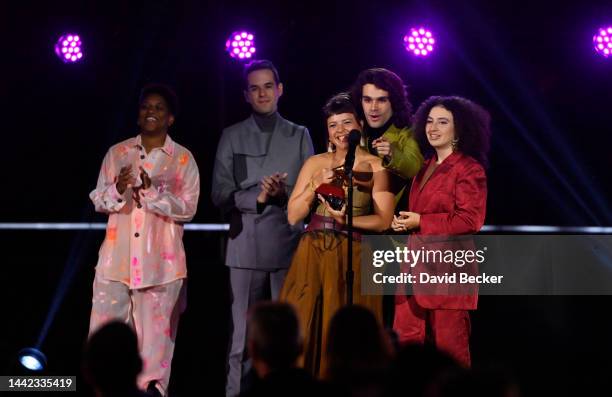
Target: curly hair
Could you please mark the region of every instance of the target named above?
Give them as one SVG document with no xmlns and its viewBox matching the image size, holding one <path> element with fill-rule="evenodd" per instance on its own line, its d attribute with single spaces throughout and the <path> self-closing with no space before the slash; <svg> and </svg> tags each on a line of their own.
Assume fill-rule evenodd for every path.
<svg viewBox="0 0 612 397">
<path fill-rule="evenodd" d="M 179 105 L 177 96 L 174 90 L 169 86 L 164 84 L 158 83 L 149 83 L 143 87 L 140 94 L 138 103 L 140 104 L 150 95 L 156 94 L 162 97 L 166 103 L 169 111 L 172 115 L 177 116 L 179 111 Z"/>
<path fill-rule="evenodd" d="M 435 151 L 428 141 L 426 134 L 426 124 L 430 112 L 433 107 L 439 106 L 449 111 L 453 116 L 455 134 L 458 139 L 457 150 L 474 158 L 485 167 L 488 165 L 488 154 L 490 146 L 490 138 L 491 134 L 490 125 L 490 116 L 488 112 L 479 105 L 465 98 L 454 96 L 432 96 L 423 102 L 416 111 L 414 118 L 414 134 L 415 138 L 419 144 L 422 153 L 427 157 L 433 154 Z"/>
<path fill-rule="evenodd" d="M 395 126 L 400 128 L 409 127 L 412 121 L 412 107 L 408 99 L 408 94 L 407 89 L 402 80 L 398 75 L 388 69 L 380 68 L 372 68 L 363 71 L 359 74 L 356 81 L 351 88 L 351 95 L 360 114 L 360 119 L 364 118 L 362 103 L 362 87 L 367 84 L 373 84 L 378 88 L 388 92 L 393 114 L 392 119 Z"/>
</svg>

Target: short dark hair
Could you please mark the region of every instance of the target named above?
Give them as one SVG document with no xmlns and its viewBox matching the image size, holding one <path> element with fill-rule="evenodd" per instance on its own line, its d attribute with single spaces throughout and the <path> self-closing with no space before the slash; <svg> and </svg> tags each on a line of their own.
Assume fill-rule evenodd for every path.
<svg viewBox="0 0 612 397">
<path fill-rule="evenodd" d="M 377 372 L 383 373 L 390 362 L 391 346 L 382 327 L 378 322 L 372 311 L 365 307 L 359 305 L 343 306 L 334 315 L 329 324 L 326 350 L 328 355 L 328 364 L 326 377 L 334 381 L 352 383 Z"/>
<path fill-rule="evenodd" d="M 266 69 L 271 71 L 273 75 L 276 86 L 280 84 L 280 80 L 278 71 L 272 62 L 268 60 L 254 60 L 247 64 L 246 64 L 243 70 L 243 78 L 245 86 L 245 89 L 248 88 L 248 75 L 253 72 L 259 70 L 264 70 Z"/>
<path fill-rule="evenodd" d="M 361 117 L 357 110 L 355 105 L 351 99 L 350 93 L 341 92 L 333 96 L 327 101 L 322 110 L 325 120 L 334 115 L 345 113 L 352 113 L 357 121 L 361 120 Z"/>
<path fill-rule="evenodd" d="M 149 96 L 153 94 L 156 94 L 162 97 L 166 103 L 171 114 L 177 117 L 179 108 L 177 95 L 171 87 L 167 85 L 159 83 L 151 83 L 144 86 L 141 91 L 139 98 L 139 105 Z"/>
<path fill-rule="evenodd" d="M 128 390 L 136 384 L 136 379 L 142 368 L 142 361 L 138 349 L 137 337 L 132 329 L 127 325 L 118 321 L 112 321 L 98 329 L 87 342 L 83 354 L 83 369 L 88 380 L 93 383 L 94 387 L 104 392 Z"/>
<path fill-rule="evenodd" d="M 255 305 L 250 311 L 248 326 L 248 338 L 251 343 L 253 356 L 262 360 L 272 369 L 279 369 L 292 367 L 300 354 L 302 346 L 299 323 L 297 316 L 292 306 L 286 303 L 276 302 L 263 302 Z"/>
<path fill-rule="evenodd" d="M 394 125 L 400 128 L 409 127 L 411 124 L 412 107 L 408 99 L 408 95 L 407 88 L 400 77 L 395 73 L 387 69 L 381 68 L 372 68 L 362 71 L 359 75 L 351 90 L 351 95 L 360 114 L 363 118 L 362 97 L 362 90 L 364 85 L 369 84 L 374 84 L 377 88 L 388 91 L 393 113 L 392 119 Z"/>
<path fill-rule="evenodd" d="M 465 98 L 457 96 L 432 96 L 422 103 L 415 114 L 415 123 L 414 134 L 415 138 L 419 144 L 422 153 L 426 156 L 431 155 L 435 152 L 432 146 L 428 142 L 425 130 L 428 117 L 430 112 L 433 107 L 440 106 L 452 113 L 453 117 L 455 134 L 458 139 L 457 146 L 457 150 L 476 159 L 485 168 L 488 163 L 488 154 L 490 147 L 490 138 L 491 134 L 490 125 L 490 116 L 488 112 L 479 105 Z"/>
</svg>

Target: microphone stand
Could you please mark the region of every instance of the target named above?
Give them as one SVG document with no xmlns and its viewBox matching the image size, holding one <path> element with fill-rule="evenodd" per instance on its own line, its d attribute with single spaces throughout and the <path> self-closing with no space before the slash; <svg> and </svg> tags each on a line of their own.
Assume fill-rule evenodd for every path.
<svg viewBox="0 0 612 397">
<path fill-rule="evenodd" d="M 346 282 L 347 292 L 347 305 L 353 305 L 353 287 L 354 283 L 353 260 L 353 184 L 353 168 L 355 161 L 359 144 L 360 136 L 360 130 L 352 130 L 349 134 L 349 150 L 348 155 L 345 160 L 345 174 L 348 179 L 347 210 L 347 232 L 348 238 L 347 251 L 348 249 L 347 258 Z"/>
<path fill-rule="evenodd" d="M 347 305 L 353 305 L 353 286 L 354 282 L 353 261 L 353 171 L 351 166 L 349 170 L 345 170 L 348 180 L 347 209 L 347 214 L 348 220 L 347 224 L 348 244 L 347 267 L 346 275 L 347 297 Z"/>
</svg>

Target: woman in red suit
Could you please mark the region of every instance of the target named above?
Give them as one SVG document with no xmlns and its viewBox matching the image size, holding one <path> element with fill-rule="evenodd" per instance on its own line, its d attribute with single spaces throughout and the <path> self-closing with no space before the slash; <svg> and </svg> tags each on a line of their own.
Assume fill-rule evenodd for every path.
<svg viewBox="0 0 612 397">
<path fill-rule="evenodd" d="M 418 175 L 413 179 L 409 199 L 409 211 L 401 211 L 399 217 L 395 217 L 392 226 L 395 231 L 411 232 L 413 241 L 433 236 L 469 235 L 478 232 L 484 223 L 486 207 L 487 185 L 485 170 L 490 137 L 489 116 L 485 109 L 462 97 L 431 97 L 420 106 L 415 115 L 415 136 L 427 160 Z M 416 284 L 412 295 L 400 294 L 396 295 L 394 326 L 401 344 L 414 343 L 424 343 L 426 338 L 431 339 L 438 349 L 445 351 L 467 368 L 471 364 L 469 346 L 470 322 L 468 310 L 474 310 L 477 306 L 477 289 L 473 288 L 470 293 L 430 293 L 425 293 L 426 287 Z M 453 248 L 458 248 L 455 242 Z"/>
</svg>

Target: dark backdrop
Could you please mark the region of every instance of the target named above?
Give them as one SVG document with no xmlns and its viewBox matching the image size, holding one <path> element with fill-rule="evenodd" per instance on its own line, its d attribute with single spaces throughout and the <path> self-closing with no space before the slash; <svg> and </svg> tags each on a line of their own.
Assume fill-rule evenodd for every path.
<svg viewBox="0 0 612 397">
<path fill-rule="evenodd" d="M 494 133 L 489 176 L 488 224 L 611 225 L 612 190 L 610 181 L 612 132 L 612 61 L 596 56 L 590 43 L 596 27 L 612 24 L 612 3 L 604 1 L 577 2 L 457 1 L 226 1 L 121 1 L 67 0 L 60 2 L 11 1 L 0 3 L 0 25 L 3 48 L 0 81 L 3 133 L 1 222 L 105 221 L 94 213 L 87 196 L 94 187 L 102 158 L 109 145 L 136 134 L 135 115 L 139 88 L 154 80 L 175 86 L 182 108 L 171 135 L 193 151 L 201 171 L 202 193 L 196 222 L 217 222 L 222 220 L 209 198 L 214 151 L 222 128 L 249 115 L 241 94 L 241 65 L 223 53 L 225 40 L 233 30 L 245 28 L 256 33 L 257 56 L 275 61 L 286 89 L 279 108 L 285 118 L 309 126 L 317 151 L 324 150 L 325 134 L 319 108 L 329 96 L 348 87 L 361 69 L 376 66 L 391 68 L 406 80 L 414 107 L 432 94 L 457 94 L 473 99 L 492 112 Z M 567 393 L 596 383 L 609 367 L 610 339 L 609 297 L 484 297 L 474 317 L 474 362 L 484 365 L 490 361 L 505 362 L 516 371 L 532 395 L 553 389 Z M 7 310 L 0 352 L 3 374 L 13 373 L 16 350 L 35 342 L 57 289 L 67 292 L 43 346 L 50 356 L 50 373 L 77 374 L 79 350 L 87 331 L 94 263 L 103 232 L 1 231 L 4 273 L 1 298 Z M 180 394 L 199 386 L 208 388 L 217 396 L 222 392 L 228 316 L 227 275 L 221 259 L 222 234 L 187 232 L 185 239 L 190 271 L 190 306 L 180 326 L 172 388 Z M 409 27 L 425 23 L 439 37 L 435 53 L 427 59 L 413 59 L 403 50 L 400 40 Z M 78 32 L 84 41 L 85 60 L 77 65 L 63 65 L 52 51 L 56 39 L 66 31 Z"/>
<path fill-rule="evenodd" d="M 612 219 L 607 203 L 612 199 L 612 187 L 606 178 L 612 162 L 606 152 L 612 143 L 611 62 L 593 53 L 591 40 L 596 28 L 612 18 L 610 2 L 420 1 L 375 2 L 369 1 L 333 2 L 238 1 L 228 2 L 168 1 L 65 1 L 4 3 L 2 14 L 6 45 L 2 64 L 5 144 L 3 185 L 15 194 L 3 195 L 0 219 L 16 221 L 77 221 L 92 212 L 86 195 L 94 186 L 102 157 L 111 144 L 135 134 L 136 99 L 142 84 L 158 80 L 175 86 L 183 107 L 172 136 L 193 150 L 201 170 L 203 193 L 196 222 L 218 221 L 219 215 L 209 200 L 209 181 L 216 145 L 223 127 L 243 119 L 249 112 L 241 94 L 240 64 L 223 53 L 225 40 L 234 29 L 247 28 L 256 33 L 257 55 L 276 62 L 286 89 L 279 108 L 285 117 L 308 126 L 320 152 L 326 139 L 320 109 L 326 98 L 350 85 L 360 70 L 373 66 L 390 67 L 406 80 L 414 107 L 430 95 L 457 94 L 471 98 L 491 110 L 494 126 L 488 224 L 608 225 Z M 409 27 L 423 21 L 439 36 L 435 55 L 418 61 L 402 50 L 401 39 Z M 63 65 L 52 51 L 56 39 L 66 31 L 79 32 L 84 42 L 85 58 L 79 65 Z M 38 194 L 52 191 L 42 203 Z"/>
</svg>

